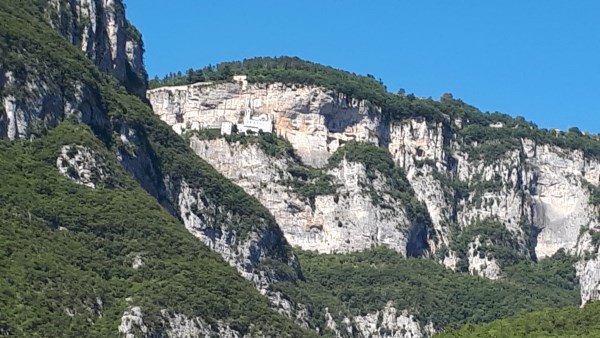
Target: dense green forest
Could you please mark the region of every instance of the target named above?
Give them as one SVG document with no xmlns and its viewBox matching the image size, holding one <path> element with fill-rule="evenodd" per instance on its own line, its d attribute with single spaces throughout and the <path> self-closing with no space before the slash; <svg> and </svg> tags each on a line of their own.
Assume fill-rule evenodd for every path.
<svg viewBox="0 0 600 338">
<path fill-rule="evenodd" d="M 303 336 L 299 328 L 270 309 L 266 299 L 259 295 L 248 282 L 241 277 L 219 257 L 191 235 L 151 197 L 120 169 L 114 157 L 94 136 L 87 126 L 64 122 L 46 136 L 33 142 L 0 142 L 0 172 L 4 173 L 0 187 L 0 198 L 3 202 L 0 208 L 0 273 L 3 277 L 0 281 L 0 329 L 4 334 L 20 336 L 69 336 L 102 337 L 113 336 L 122 314 L 130 304 L 143 308 L 145 322 L 155 331 L 160 331 L 159 311 L 163 309 L 192 316 L 199 316 L 212 323 L 222 320 L 231 321 L 240 331 L 288 332 L 290 336 Z M 75 183 L 60 175 L 56 169 L 56 161 L 60 148 L 66 144 L 82 145 L 94 150 L 106 160 L 115 175 L 105 189 L 92 189 Z M 132 263 L 136 255 L 142 256 L 143 267 L 134 270 Z"/>
<path fill-rule="evenodd" d="M 486 338 L 490 337 L 501 338 L 512 338 L 516 337 L 533 338 L 544 338 L 548 337 L 561 338 L 571 338 L 588 337 L 593 338 L 600 337 L 600 302 L 589 304 L 582 308 L 574 307 L 570 307 L 559 309 L 549 309 L 520 315 L 496 321 L 491 323 L 478 325 L 468 324 L 459 329 L 446 331 L 434 336 L 434 338 Z"/>
<path fill-rule="evenodd" d="M 247 74 L 249 82 L 271 83 L 275 82 L 292 83 L 321 86 L 347 95 L 354 98 L 368 100 L 371 104 L 381 107 L 384 117 L 388 119 L 399 120 L 410 118 L 421 118 L 433 123 L 443 123 L 447 130 L 453 132 L 464 144 L 464 149 L 477 159 L 492 160 L 509 150 L 520 149 L 520 138 L 527 138 L 546 144 L 552 144 L 569 149 L 578 149 L 590 156 L 600 157 L 600 144 L 596 135 L 586 135 L 576 128 L 563 132 L 538 128 L 534 123 L 526 121 L 523 117 L 514 117 L 496 112 L 492 113 L 484 113 L 449 94 L 444 94 L 438 101 L 431 98 L 418 98 L 411 94 L 406 94 L 402 91 L 395 93 L 388 92 L 384 84 L 371 75 L 364 76 L 355 74 L 292 57 L 260 57 L 234 62 L 226 62 L 196 70 L 191 69 L 184 73 L 174 73 L 166 75 L 163 79 L 156 78 L 148 82 L 151 88 L 174 85 L 180 85 L 206 81 L 223 82 L 231 81 L 233 74 Z M 489 125 L 502 122 L 504 128 L 494 128 Z M 462 120 L 462 128 L 455 125 L 455 120 Z"/>
<path fill-rule="evenodd" d="M 334 318 L 340 319 L 345 315 L 363 315 L 382 309 L 389 300 L 399 309 L 406 309 L 423 322 L 432 322 L 437 329 L 467 323 L 487 322 L 524 312 L 551 307 L 575 305 L 579 304 L 579 290 L 572 259 L 561 253 L 545 260 L 539 267 L 532 263 L 522 263 L 512 267 L 515 275 L 496 282 L 478 277 L 449 271 L 435 261 L 413 258 L 405 259 L 389 249 L 377 248 L 358 253 L 325 255 L 308 252 L 299 252 L 304 279 L 293 283 L 278 283 L 278 287 L 295 300 L 323 309 L 327 307 Z"/>
</svg>

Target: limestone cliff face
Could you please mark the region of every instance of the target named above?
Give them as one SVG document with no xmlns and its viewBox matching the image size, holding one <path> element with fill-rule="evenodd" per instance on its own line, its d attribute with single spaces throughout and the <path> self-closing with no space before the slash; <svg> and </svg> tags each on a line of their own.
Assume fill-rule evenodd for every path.
<svg viewBox="0 0 600 338">
<path fill-rule="evenodd" d="M 374 181 L 368 180 L 364 164 L 344 160 L 335 167 L 327 170 L 327 174 L 331 176 L 336 187 L 335 192 L 318 196 L 311 202 L 292 189 L 288 183 L 293 178 L 288 170 L 296 162 L 290 157 L 269 157 L 257 144 L 230 143 L 222 138 L 214 140 L 203 140 L 193 137 L 190 145 L 195 152 L 251 195 L 257 198 L 273 215 L 291 245 L 300 247 L 305 250 L 313 250 L 323 253 L 342 253 L 366 249 L 374 245 L 384 245 L 406 256 L 408 250 L 418 251 L 420 247 L 417 238 L 421 227 L 408 218 L 404 205 L 386 192 L 387 178 L 381 175 Z M 365 189 L 365 184 L 375 188 L 384 203 L 376 203 Z"/>
<path fill-rule="evenodd" d="M 599 161 L 585 158 L 581 152 L 568 150 L 523 139 L 521 149 L 508 152 L 492 162 L 471 158 L 444 123 L 432 124 L 424 120 L 414 119 L 397 122 L 382 122 L 378 108 L 370 106 L 368 102 L 351 100 L 324 88 L 286 84 L 252 84 L 238 83 L 216 84 L 205 83 L 187 86 L 159 88 L 148 92 L 148 97 L 156 113 L 178 132 L 192 127 L 217 125 L 224 120 L 238 122 L 244 109 L 251 106 L 256 112 L 274 115 L 275 133 L 289 140 L 305 164 L 322 166 L 343 141 L 354 140 L 374 143 L 387 147 L 399 166 L 404 168 L 417 197 L 426 204 L 439 239 L 431 244 L 432 249 L 449 241 L 448 224 L 455 223 L 463 227 L 479 219 L 496 218 L 518 236 L 523 236 L 523 224 L 533 224 L 540 232 L 533 250 L 538 257 L 546 257 L 561 249 L 574 250 L 581 226 L 592 227 L 596 224 L 595 209 L 589 202 L 589 191 L 584 188 L 586 184 L 598 185 L 600 174 Z M 449 177 L 472 187 L 466 196 L 456 196 L 454 189 L 439 176 Z M 214 152 L 200 150 L 204 157 L 219 156 Z M 264 163 L 265 159 L 256 159 L 255 164 Z M 228 178 L 240 173 L 228 172 Z M 216 163 L 225 161 L 217 158 Z"/>
<path fill-rule="evenodd" d="M 405 311 L 398 310 L 393 302 L 388 302 L 383 309 L 370 313 L 349 317 L 336 321 L 328 311 L 325 311 L 326 329 L 336 337 L 387 338 L 419 338 L 430 337 L 437 332 L 431 323 L 425 324 L 420 323 L 414 316 Z M 266 337 L 260 334 L 243 334 L 226 323 L 220 322 L 208 324 L 203 318 L 190 318 L 184 315 L 163 310 L 160 313 L 160 318 L 163 324 L 163 332 L 155 332 L 147 326 L 144 320 L 145 315 L 139 306 L 130 306 L 122 315 L 118 329 L 120 336 L 125 338 L 146 337 L 161 337 L 178 338 L 201 337 L 245 338 L 256 337 Z"/>
<path fill-rule="evenodd" d="M 140 33 L 126 19 L 124 5 L 121 0 L 48 0 L 47 14 L 53 27 L 73 44 L 78 47 L 97 65 L 99 69 L 113 75 L 133 93 L 141 97 L 145 96 L 146 84 L 146 74 L 143 62 L 144 48 Z"/>
<path fill-rule="evenodd" d="M 92 188 L 104 185 L 104 182 L 113 174 L 107 165 L 103 157 L 87 147 L 70 145 L 72 146 L 65 146 L 61 149 L 61 153 L 56 162 L 59 172 L 68 178 L 79 184 Z"/>
<path fill-rule="evenodd" d="M 265 259 L 275 259 L 282 260 L 298 272 L 299 267 L 294 256 L 285 252 L 286 243 L 277 228 L 272 226 L 263 231 L 253 231 L 248 234 L 243 235 L 233 230 L 233 225 L 240 223 L 240 216 L 208 199 L 201 188 L 193 188 L 183 181 L 175 191 L 179 192 L 176 198 L 178 204 L 177 209 L 187 229 L 214 251 L 218 252 L 231 265 L 237 268 L 241 275 L 254 283 L 258 290 L 265 294 L 269 291 L 269 287 L 272 282 L 281 280 L 282 276 L 278 275 L 273 271 L 260 266 Z M 267 227 L 268 220 L 263 220 L 263 227 Z"/>
<path fill-rule="evenodd" d="M 81 83 L 74 85 L 74 92 L 67 93 L 53 81 L 38 74 L 32 75 L 26 79 L 18 78 L 10 71 L 3 72 L 0 66 L 0 137 L 13 140 L 28 138 L 46 128 L 55 126 L 67 116 L 72 116 L 89 125 L 100 128 L 108 123 L 106 115 L 103 111 L 98 97 L 92 88 Z M 17 93 L 27 93 L 23 95 Z"/>
<path fill-rule="evenodd" d="M 340 323 L 336 322 L 327 310 L 325 316 L 327 320 L 327 328 L 336 335 L 334 337 L 352 337 L 373 338 L 377 337 L 396 338 L 419 338 L 432 336 L 436 332 L 431 323 L 424 325 L 406 311 L 401 311 L 397 310 L 393 302 L 388 302 L 383 309 L 363 315 L 355 316 L 351 318 L 345 317 Z"/>
<path fill-rule="evenodd" d="M 600 174 L 597 160 L 585 157 L 581 151 L 568 150 L 526 139 L 520 140 L 521 149 L 511 150 L 491 161 L 470 157 L 463 144 L 442 125 L 432 125 L 423 121 L 411 120 L 392 123 L 388 147 L 399 165 L 405 168 L 409 179 L 418 198 L 426 204 L 438 237 L 437 243 L 431 243 L 432 250 L 451 241 L 449 224 L 453 223 L 463 228 L 478 220 L 489 219 L 498 220 L 517 237 L 522 244 L 521 252 L 539 258 L 551 256 L 561 248 L 575 255 L 578 249 L 578 239 L 581 229 L 595 229 L 598 225 L 598 208 L 591 203 L 589 185 L 598 186 Z M 477 256 L 469 255 L 469 271 L 491 278 L 497 278 L 500 274 L 497 262 L 481 261 Z M 450 252 L 443 261 L 448 267 L 455 267 L 456 257 Z M 458 192 L 456 184 L 462 186 L 466 191 Z"/>
<path fill-rule="evenodd" d="M 138 306 L 130 306 L 123 314 L 118 328 L 119 336 L 125 338 L 148 337 L 190 338 L 191 337 L 212 337 L 235 338 L 250 338 L 250 335 L 241 333 L 227 324 L 222 322 L 208 324 L 203 318 L 190 318 L 184 315 L 163 310 L 160 313 L 160 318 L 163 327 L 161 332 L 157 332 L 148 327 L 144 321 L 144 314 L 142 309 Z M 266 337 L 263 335 L 255 335 L 255 337 Z"/>
<path fill-rule="evenodd" d="M 277 134 L 289 140 L 305 164 L 318 167 L 326 164 L 328 157 L 339 147 L 340 143 L 353 140 L 378 143 L 377 133 L 380 122 L 380 114 L 378 108 L 372 107 L 365 101 L 358 101 L 319 87 L 302 85 L 227 83 L 215 85 L 206 83 L 188 86 L 159 88 L 148 92 L 148 97 L 156 113 L 166 122 L 179 132 L 195 124 L 203 126 L 219 125 L 224 120 L 236 123 L 241 120 L 243 113 L 248 107 L 259 113 L 272 114 Z"/>
<path fill-rule="evenodd" d="M 598 229 L 589 229 L 581 234 L 578 240 L 578 254 L 581 259 L 576 265 L 577 275 L 580 281 L 582 306 L 589 302 L 600 299 L 600 248 L 598 244 L 597 233 Z"/>
<path fill-rule="evenodd" d="M 123 3 L 119 0 L 48 0 L 46 10 L 48 20 L 55 30 L 84 52 L 96 64 L 99 69 L 114 76 L 132 93 L 145 98 L 146 84 L 146 74 L 143 62 L 143 43 L 137 30 L 126 20 Z M 73 91 L 62 88 L 39 69 L 28 69 L 27 77 L 17 77 L 12 71 L 6 70 L 0 64 L 0 136 L 12 139 L 27 138 L 44 128 L 53 127 L 66 116 L 73 115 L 83 122 L 102 129 L 108 122 L 94 89 L 83 83 L 75 83 Z"/>
<path fill-rule="evenodd" d="M 462 127 L 464 121 L 434 123 L 416 118 L 400 121 L 383 121 L 379 109 L 364 101 L 353 100 L 324 88 L 287 84 L 251 84 L 242 83 L 208 84 L 160 88 L 148 92 L 148 97 L 156 113 L 177 131 L 220 124 L 224 120 L 238 123 L 243 110 L 249 107 L 258 113 L 273 114 L 275 133 L 290 142 L 304 163 L 315 166 L 323 166 L 331 155 L 343 142 L 354 140 L 373 143 L 388 148 L 397 164 L 404 169 L 418 199 L 426 204 L 436 234 L 428 243 L 432 252 L 451 243 L 451 223 L 463 228 L 480 219 L 495 219 L 509 229 L 520 242 L 522 254 L 540 258 L 549 256 L 561 249 L 577 254 L 580 229 L 596 229 L 598 225 L 598 210 L 590 201 L 589 185 L 598 186 L 600 170 L 598 160 L 585 157 L 581 151 L 569 150 L 525 139 L 519 140 L 521 146 L 491 160 L 474 158 L 466 149 L 477 144 L 466 145 L 451 131 Z M 329 231 L 328 220 L 335 219 L 339 206 L 327 208 L 317 207 L 318 213 L 306 212 L 305 205 L 289 208 L 298 202 L 276 182 L 285 178 L 276 175 L 287 165 L 285 161 L 261 158 L 256 152 L 251 159 L 252 150 L 245 150 L 242 159 L 244 170 L 236 170 L 234 154 L 240 154 L 239 149 L 223 144 L 212 145 L 196 141 L 192 144 L 196 152 L 263 202 L 280 221 L 287 237 L 292 243 L 326 252 L 337 250 L 358 250 L 363 247 L 343 244 L 356 232 L 337 233 Z M 475 256 L 468 258 L 471 272 L 491 277 L 500 274 L 494 262 L 481 262 Z M 451 268 L 458 262 L 454 252 L 447 252 L 443 261 Z M 370 229 L 362 226 L 361 233 L 378 233 L 373 221 Z M 337 171 L 338 179 L 343 179 L 347 169 Z M 323 230 L 318 225 L 322 218 Z M 390 241 L 401 240 L 391 236 Z M 323 203 L 330 206 L 336 203 Z"/>
<path fill-rule="evenodd" d="M 353 318 L 354 326 L 360 335 L 366 338 L 374 337 L 409 338 L 431 337 L 435 332 L 431 324 L 423 325 L 413 316 L 409 315 L 407 311 L 398 311 L 391 301 L 382 310 L 363 316 L 357 316 Z"/>
<path fill-rule="evenodd" d="M 389 136 L 387 146 L 392 156 L 399 166 L 404 168 L 417 198 L 426 204 L 438 240 L 429 242 L 430 246 L 434 252 L 440 245 L 447 245 L 449 240 L 449 230 L 447 226 L 453 216 L 452 210 L 448 207 L 449 201 L 441 183 L 435 176 L 435 172 L 445 170 L 446 157 L 445 148 L 448 141 L 444 133 L 443 125 L 430 126 L 425 120 L 414 120 L 403 122 L 394 122 L 388 125 Z"/>
<path fill-rule="evenodd" d="M 253 337 L 262 338 L 266 336 L 259 334 L 255 335 L 245 334 L 241 333 L 227 324 L 220 322 L 216 324 L 209 324 L 201 318 L 190 318 L 184 315 L 162 311 L 162 315 L 167 327 L 166 337 L 173 338 L 204 337 L 242 338 L 249 338 Z"/>
<path fill-rule="evenodd" d="M 474 241 L 470 243 L 467 254 L 468 266 L 469 272 L 472 274 L 477 274 L 485 278 L 491 279 L 493 280 L 498 279 L 501 275 L 501 269 L 497 261 L 493 258 L 489 258 L 482 253 L 482 258 L 479 253 L 481 246 L 481 241 L 479 237 L 476 237 Z"/>
</svg>

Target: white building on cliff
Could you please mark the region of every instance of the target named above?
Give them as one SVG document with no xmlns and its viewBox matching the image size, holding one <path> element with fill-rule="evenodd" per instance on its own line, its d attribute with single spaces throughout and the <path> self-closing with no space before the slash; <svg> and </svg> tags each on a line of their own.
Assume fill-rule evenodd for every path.
<svg viewBox="0 0 600 338">
<path fill-rule="evenodd" d="M 257 116 L 252 116 L 252 109 L 248 108 L 245 112 L 243 120 L 243 123 L 237 126 L 239 132 L 248 133 L 248 131 L 255 133 L 259 133 L 261 131 L 265 133 L 273 133 L 273 124 L 272 117 L 266 114 L 261 114 Z"/>
</svg>

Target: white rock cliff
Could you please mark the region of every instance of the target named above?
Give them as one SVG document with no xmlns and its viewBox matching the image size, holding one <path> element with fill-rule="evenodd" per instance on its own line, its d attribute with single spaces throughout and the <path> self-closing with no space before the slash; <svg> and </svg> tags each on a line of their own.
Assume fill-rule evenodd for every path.
<svg viewBox="0 0 600 338">
<path fill-rule="evenodd" d="M 245 109 L 250 108 L 257 113 L 272 115 L 276 134 L 288 140 L 305 164 L 322 167 L 341 144 L 352 140 L 373 143 L 387 148 L 398 165 L 404 169 L 418 199 L 426 204 L 435 234 L 428 244 L 432 252 L 450 243 L 450 225 L 455 224 L 463 228 L 478 220 L 493 219 L 505 225 L 523 245 L 522 252 L 541 259 L 555 254 L 560 248 L 576 255 L 581 228 L 595 230 L 598 225 L 598 208 L 590 203 L 590 186 L 597 186 L 600 178 L 599 160 L 585 157 L 582 151 L 565 149 L 524 139 L 520 140 L 521 147 L 490 161 L 471 158 L 461 143 L 444 123 L 433 123 L 417 118 L 400 121 L 384 121 L 380 109 L 364 101 L 357 101 L 327 89 L 314 86 L 275 83 L 269 84 L 239 82 L 220 84 L 203 83 L 186 86 L 157 88 L 148 92 L 148 97 L 156 113 L 177 131 L 218 126 L 223 121 L 237 123 Z M 369 215 L 371 221 L 360 223 L 360 231 L 340 232 L 332 229 L 331 220 L 339 219 L 339 207 L 329 201 L 309 210 L 280 183 L 286 178 L 279 176 L 288 164 L 284 160 L 264 158 L 257 149 L 244 149 L 218 141 L 195 141 L 191 145 L 197 153 L 263 203 L 276 217 L 290 243 L 323 252 L 361 250 L 371 243 L 401 248 L 406 237 L 395 235 L 384 240 L 373 240 L 354 246 L 343 242 L 356 240 L 356 234 L 378 234 L 382 223 Z M 494 262 L 480 262 L 472 256 L 469 271 L 496 279 L 501 272 Z M 342 186 L 351 186 L 351 176 L 345 174 L 354 169 L 345 168 L 333 173 Z M 449 179 L 470 188 L 463 197 L 449 184 Z M 452 268 L 456 262 L 452 252 L 444 261 Z M 357 206 L 348 204 L 345 210 L 364 210 Z M 455 121 L 453 125 L 461 129 L 465 121 Z M 527 238 L 531 224 L 535 238 Z"/>
<path fill-rule="evenodd" d="M 299 85 L 273 84 L 257 84 L 229 83 L 213 85 L 208 82 L 187 86 L 159 88 L 148 92 L 148 98 L 157 114 L 177 131 L 181 132 L 193 124 L 204 126 L 219 125 L 222 120 L 238 123 L 247 108 L 251 108 L 257 113 L 272 114 L 276 133 L 290 141 L 298 154 L 306 164 L 319 167 L 325 164 L 329 156 L 339 147 L 340 143 L 353 140 L 377 143 L 377 129 L 379 125 L 378 110 L 369 106 L 365 101 L 354 100 L 342 94 L 337 94 L 319 87 Z"/>
<path fill-rule="evenodd" d="M 125 16 L 125 8 L 122 0 L 49 0 L 47 10 L 49 20 L 55 30 L 65 37 L 74 45 L 80 48 L 97 65 L 99 69 L 113 75 L 133 93 L 141 97 L 145 96 L 146 84 L 146 74 L 143 62 L 144 47 L 141 35 L 127 20 Z"/>
<path fill-rule="evenodd" d="M 295 192 L 288 183 L 293 177 L 287 170 L 296 163 L 288 157 L 270 157 L 257 145 L 231 144 L 224 139 L 210 140 L 201 140 L 194 137 L 191 141 L 191 146 L 197 154 L 242 188 L 249 194 L 257 198 L 273 215 L 291 245 L 300 247 L 305 250 L 313 250 L 323 253 L 342 253 L 366 249 L 374 245 L 384 245 L 405 255 L 413 224 L 408 218 L 402 202 L 385 193 L 386 178 L 379 174 L 379 179 L 371 182 L 367 179 L 364 164 L 354 163 L 345 160 L 327 172 L 333 179 L 333 184 L 337 187 L 334 193 L 317 196 L 312 203 Z M 374 201 L 362 185 L 372 185 L 381 192 L 381 198 L 389 205 L 384 207 Z"/>
</svg>

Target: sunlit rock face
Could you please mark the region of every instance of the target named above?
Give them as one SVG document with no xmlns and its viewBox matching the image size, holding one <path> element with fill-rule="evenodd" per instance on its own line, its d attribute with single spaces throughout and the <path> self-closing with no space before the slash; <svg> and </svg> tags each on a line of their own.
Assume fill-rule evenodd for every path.
<svg viewBox="0 0 600 338">
<path fill-rule="evenodd" d="M 133 93 L 139 96 L 144 96 L 146 89 L 146 73 L 143 61 L 144 48 L 140 33 L 128 22 L 125 16 L 125 7 L 121 0 L 49 0 L 46 12 L 48 18 L 54 29 L 79 48 L 96 64 L 99 69 L 113 75 Z"/>
<path fill-rule="evenodd" d="M 271 212 L 291 245 L 324 253 L 343 253 L 367 249 L 374 245 L 384 245 L 406 256 L 409 245 L 410 234 L 416 227 L 407 216 L 403 203 L 386 193 L 385 187 L 389 184 L 386 177 L 380 174 L 376 180 L 368 180 L 364 164 L 344 160 L 336 166 L 327 170 L 326 174 L 331 176 L 336 189 L 333 193 L 317 196 L 312 200 L 304 198 L 290 187 L 288 183 L 293 177 L 287 170 L 296 163 L 289 157 L 269 157 L 258 145 L 231 144 L 224 139 L 210 140 L 191 139 L 191 146 L 195 152 L 251 195 L 255 197 Z M 365 185 L 373 186 L 379 193 L 386 205 L 374 201 L 366 190 Z"/>
<path fill-rule="evenodd" d="M 267 114 L 272 116 L 276 133 L 290 141 L 305 164 L 317 167 L 323 166 L 329 157 L 343 142 L 352 141 L 378 142 L 377 129 L 380 123 L 379 110 L 371 107 L 364 101 L 358 101 L 319 87 L 276 83 L 272 84 L 254 84 L 232 83 L 218 84 L 200 83 L 196 85 L 158 88 L 148 92 L 148 97 L 156 113 L 178 132 L 194 127 L 207 127 L 214 126 L 218 128 L 223 121 L 237 123 L 242 122 L 244 113 L 249 107 L 257 114 Z"/>
<path fill-rule="evenodd" d="M 105 181 L 110 178 L 113 174 L 109 168 L 103 156 L 88 148 L 82 146 L 68 145 L 62 147 L 60 154 L 56 161 L 57 168 L 61 174 L 77 183 L 91 188 L 102 187 L 105 185 Z"/>
<path fill-rule="evenodd" d="M 382 110 L 366 101 L 357 101 L 323 87 L 278 83 L 268 84 L 241 81 L 221 84 L 203 83 L 185 86 L 160 88 L 149 91 L 148 96 L 155 112 L 178 132 L 209 127 L 219 127 L 222 122 L 240 123 L 246 108 L 258 114 L 270 114 L 273 118 L 274 132 L 289 141 L 304 164 L 322 168 L 334 152 L 344 143 L 350 141 L 368 142 L 387 148 L 398 166 L 404 169 L 416 197 L 427 206 L 434 236 L 429 236 L 427 246 L 432 254 L 451 245 L 451 224 L 463 228 L 484 219 L 492 219 L 504 225 L 521 244 L 521 254 L 543 259 L 563 249 L 572 254 L 578 253 L 578 238 L 582 230 L 596 231 L 598 208 L 590 202 L 590 186 L 597 186 L 600 178 L 600 167 L 597 159 L 585 157 L 582 151 L 565 149 L 524 139 L 517 140 L 520 146 L 492 159 L 473 158 L 453 131 L 464 126 L 465 121 L 432 122 L 419 118 L 392 121 L 382 118 Z M 402 207 L 393 215 L 386 215 L 369 206 L 369 201 L 355 196 L 345 200 L 343 190 L 353 192 L 353 182 L 360 182 L 362 169 L 356 164 L 347 163 L 338 168 L 328 169 L 340 184 L 337 201 L 333 203 L 332 196 L 320 196 L 310 205 L 296 197 L 285 183 L 286 159 L 270 158 L 256 148 L 243 148 L 217 140 L 209 141 L 191 140 L 195 152 L 259 200 L 272 212 L 290 243 L 321 252 L 345 252 L 361 250 L 371 245 L 386 245 L 405 254 L 410 223 L 402 220 Z M 502 274 L 500 263 L 493 261 L 483 262 L 474 254 L 468 260 L 471 273 L 497 279 Z M 439 261 L 454 269 L 458 259 L 451 250 Z M 460 194 L 448 181 L 461 184 L 467 189 Z M 396 228 L 381 221 L 389 217 L 398 220 Z M 357 212 L 346 219 L 341 215 L 350 210 Z M 343 226 L 335 227 L 340 220 Z"/>
</svg>

